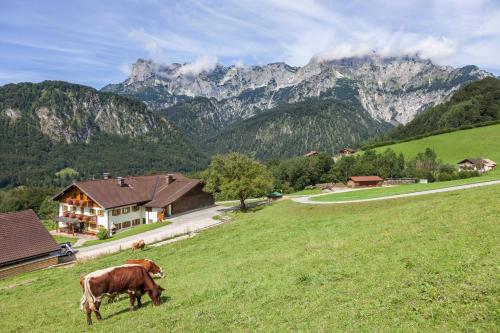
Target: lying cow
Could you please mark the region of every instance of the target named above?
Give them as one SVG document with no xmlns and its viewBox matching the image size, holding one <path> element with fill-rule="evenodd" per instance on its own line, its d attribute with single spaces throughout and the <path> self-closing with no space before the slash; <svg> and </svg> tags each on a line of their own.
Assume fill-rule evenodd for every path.
<svg viewBox="0 0 500 333">
<path fill-rule="evenodd" d="M 91 315 L 93 310 L 98 320 L 102 319 L 99 309 L 103 297 L 114 297 L 120 294 L 128 293 L 130 298 L 131 310 L 133 310 L 135 301 L 137 298 L 137 306 L 142 307 L 141 296 L 147 292 L 154 305 L 161 305 L 160 295 L 164 289 L 156 284 L 145 268 L 139 265 L 124 265 L 100 270 L 90 273 L 83 277 L 80 282 L 82 286 L 83 292 L 80 304 L 80 310 L 85 309 L 87 321 L 88 325 L 92 324 Z"/>
<path fill-rule="evenodd" d="M 146 244 L 145 244 L 144 240 L 139 240 L 139 241 L 132 243 L 132 251 L 138 250 L 141 249 L 139 250 L 144 250 Z"/>
<path fill-rule="evenodd" d="M 153 261 L 149 259 L 128 259 L 127 261 L 126 259 L 126 264 L 135 264 L 143 266 L 153 277 L 163 278 L 164 274 L 161 268 Z"/>
</svg>

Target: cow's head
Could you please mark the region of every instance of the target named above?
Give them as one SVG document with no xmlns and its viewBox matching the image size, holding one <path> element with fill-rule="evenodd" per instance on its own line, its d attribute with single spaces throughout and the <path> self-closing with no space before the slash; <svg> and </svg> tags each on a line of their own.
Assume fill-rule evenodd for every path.
<svg viewBox="0 0 500 333">
<path fill-rule="evenodd" d="M 164 274 L 161 268 L 162 267 L 160 267 L 154 263 L 155 262 L 150 261 L 151 265 L 150 272 L 154 277 L 163 278 L 164 276 Z"/>
<path fill-rule="evenodd" d="M 160 298 L 162 293 L 165 289 L 160 286 L 155 284 L 155 286 L 150 290 L 148 290 L 148 293 L 150 297 L 153 302 L 153 304 L 157 306 L 161 304 L 161 298 Z"/>
</svg>

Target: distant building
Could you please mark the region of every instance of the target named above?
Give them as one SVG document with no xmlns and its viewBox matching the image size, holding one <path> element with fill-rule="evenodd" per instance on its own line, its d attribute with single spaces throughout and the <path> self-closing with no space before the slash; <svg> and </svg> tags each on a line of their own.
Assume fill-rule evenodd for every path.
<svg viewBox="0 0 500 333">
<path fill-rule="evenodd" d="M 381 186 L 384 180 L 378 176 L 351 176 L 348 181 L 347 186 L 352 188 L 359 187 L 368 187 Z"/>
<path fill-rule="evenodd" d="M 340 155 L 344 157 L 345 156 L 349 156 L 355 153 L 355 150 L 348 148 L 343 148 L 340 152 L 339 151 Z"/>
<path fill-rule="evenodd" d="M 76 182 L 69 186 L 53 197 L 53 200 L 59 201 L 59 212 L 56 218 L 59 230 L 70 233 L 80 233 L 95 234 L 100 230 L 106 229 L 113 232 L 163 220 L 172 215 L 212 205 L 214 201 L 212 194 L 203 191 L 203 185 L 200 180 L 190 179 L 180 174 L 166 174 L 158 175 L 110 178 L 106 173 L 103 179 Z"/>
<path fill-rule="evenodd" d="M 315 151 L 310 151 L 310 152 L 304 155 L 304 157 L 313 157 L 319 155 L 319 152 Z"/>
<path fill-rule="evenodd" d="M 59 246 L 36 215 L 32 209 L 6 213 L 0 213 L 0 278 L 47 267 L 58 263 L 58 256 Z"/>
<path fill-rule="evenodd" d="M 468 158 L 458 162 L 458 167 L 459 171 L 477 171 L 481 173 L 489 171 L 495 169 L 497 164 L 493 161 L 489 159 L 482 159 Z"/>
<path fill-rule="evenodd" d="M 267 195 L 268 203 L 282 199 L 283 195 L 281 192 L 275 191 Z"/>
</svg>

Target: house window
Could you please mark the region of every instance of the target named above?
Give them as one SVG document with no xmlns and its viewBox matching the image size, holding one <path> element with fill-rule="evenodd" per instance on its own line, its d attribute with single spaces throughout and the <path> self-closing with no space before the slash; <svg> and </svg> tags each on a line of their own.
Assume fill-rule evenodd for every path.
<svg viewBox="0 0 500 333">
<path fill-rule="evenodd" d="M 116 228 L 116 230 L 120 230 L 122 228 L 122 224 L 120 223 L 114 223 L 114 224 Z"/>
<path fill-rule="evenodd" d="M 116 216 L 120 215 L 121 211 L 121 209 L 113 209 L 112 211 L 112 215 L 115 216 Z"/>
<path fill-rule="evenodd" d="M 132 206 L 132 211 L 134 212 L 139 211 L 140 207 L 135 205 L 136 206 Z"/>
<path fill-rule="evenodd" d="M 62 207 L 62 211 L 64 212 L 68 211 L 68 206 L 64 205 Z"/>
<path fill-rule="evenodd" d="M 126 208 L 122 208 L 122 214 L 126 214 L 130 212 L 130 207 L 124 207 Z"/>
<path fill-rule="evenodd" d="M 75 213 L 76 211 L 76 207 L 74 206 L 70 206 L 70 208 L 69 208 L 71 212 Z"/>
<path fill-rule="evenodd" d="M 131 226 L 131 221 L 126 221 L 122 223 L 122 228 L 127 228 Z"/>
<path fill-rule="evenodd" d="M 72 194 L 72 198 L 76 199 L 77 197 L 77 193 L 75 192 L 73 193 Z"/>
<path fill-rule="evenodd" d="M 84 200 L 84 197 L 82 193 L 79 194 L 79 199 L 82 200 Z"/>
<path fill-rule="evenodd" d="M 142 223 L 145 224 L 146 224 L 146 219 L 144 218 L 142 218 Z"/>
<path fill-rule="evenodd" d="M 132 221 L 132 225 L 135 226 L 140 225 L 141 223 L 141 219 L 135 219 Z"/>
<path fill-rule="evenodd" d="M 102 210 L 98 210 L 97 213 L 98 216 L 103 217 L 104 215 L 104 211 Z"/>
<path fill-rule="evenodd" d="M 96 210 L 92 208 L 89 209 L 89 214 L 91 215 L 95 215 L 96 214 Z"/>
</svg>

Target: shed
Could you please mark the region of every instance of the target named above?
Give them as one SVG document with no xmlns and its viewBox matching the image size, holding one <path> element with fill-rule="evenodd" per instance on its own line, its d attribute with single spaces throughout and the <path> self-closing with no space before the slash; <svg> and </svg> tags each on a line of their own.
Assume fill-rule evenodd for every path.
<svg viewBox="0 0 500 333">
<path fill-rule="evenodd" d="M 378 186 L 382 185 L 383 180 L 381 177 L 377 176 L 353 176 L 349 178 L 347 185 L 352 188 L 359 187 L 371 187 Z"/>
<path fill-rule="evenodd" d="M 32 209 L 20 211 L 4 213 L 0 213 L 0 278 L 19 273 L 47 267 L 58 263 L 57 251 L 61 248 L 59 246 L 36 215 Z"/>
<path fill-rule="evenodd" d="M 281 192 L 275 191 L 271 193 L 270 193 L 267 195 L 268 203 L 270 203 L 274 201 L 276 201 L 282 198 L 283 196 L 283 194 Z"/>
</svg>

